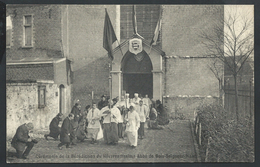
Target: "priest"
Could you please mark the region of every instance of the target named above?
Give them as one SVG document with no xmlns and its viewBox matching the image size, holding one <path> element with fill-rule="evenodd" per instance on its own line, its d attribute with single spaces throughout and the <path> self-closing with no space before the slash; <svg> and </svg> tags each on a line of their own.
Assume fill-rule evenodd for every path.
<svg viewBox="0 0 260 167">
<path fill-rule="evenodd" d="M 104 118 L 103 124 L 104 126 L 103 131 L 103 135 L 105 143 L 111 145 L 117 145 L 118 143 L 119 138 L 118 135 L 118 120 L 119 120 L 121 116 L 120 111 L 115 105 L 117 101 L 115 98 L 113 100 L 109 100 L 109 106 L 106 107 L 101 110 L 101 114 Z"/>
<path fill-rule="evenodd" d="M 87 130 L 88 132 L 88 137 L 92 139 L 91 144 L 93 144 L 97 143 L 97 136 L 101 126 L 100 123 L 100 119 L 101 119 L 100 115 L 100 111 L 97 107 L 95 103 L 93 103 L 92 108 L 88 113 L 87 115 L 87 119 L 89 123 L 88 124 Z"/>
</svg>

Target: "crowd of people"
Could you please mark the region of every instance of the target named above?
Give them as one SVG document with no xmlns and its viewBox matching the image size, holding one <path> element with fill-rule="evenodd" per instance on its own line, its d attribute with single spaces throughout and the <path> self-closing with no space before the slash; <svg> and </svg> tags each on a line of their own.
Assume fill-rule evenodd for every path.
<svg viewBox="0 0 260 167">
<path fill-rule="evenodd" d="M 120 138 L 122 139 L 126 139 L 130 147 L 135 148 L 137 145 L 138 139 L 143 139 L 145 135 L 145 125 L 147 122 L 148 129 L 163 129 L 162 125 L 165 125 L 169 123 L 167 114 L 159 99 L 155 102 L 150 99 L 147 94 L 144 98 L 140 98 L 136 92 L 133 99 L 129 98 L 129 94 L 127 92 L 119 101 L 119 97 L 112 99 L 103 95 L 99 103 L 92 102 L 92 105 L 87 105 L 82 111 L 81 108 L 80 101 L 77 100 L 71 111 L 66 118 L 62 121 L 63 114 L 59 113 L 53 118 L 49 126 L 50 133 L 43 135 L 47 141 L 49 136 L 55 139 L 56 141 L 60 135 L 60 142 L 57 148 L 62 149 L 65 145 L 67 149 L 77 144 L 77 140 L 82 142 L 86 139 L 90 139 L 92 144 L 96 144 L 99 140 L 103 138 L 105 143 L 109 145 L 117 145 Z M 33 146 L 37 141 L 32 141 L 28 135 L 29 131 L 33 129 L 33 123 L 20 125 L 17 130 L 12 142 L 12 146 L 16 149 L 19 158 L 27 158 L 28 155 Z M 61 128 L 59 125 L 62 120 Z M 26 150 L 24 150 L 26 146 Z"/>
</svg>

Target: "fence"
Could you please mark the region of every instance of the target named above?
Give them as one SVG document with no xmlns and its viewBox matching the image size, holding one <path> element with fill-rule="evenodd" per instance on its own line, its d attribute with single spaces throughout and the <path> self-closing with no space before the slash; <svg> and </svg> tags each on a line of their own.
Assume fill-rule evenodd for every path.
<svg viewBox="0 0 260 167">
<path fill-rule="evenodd" d="M 238 109 L 241 118 L 253 118 L 254 110 L 254 87 L 250 81 L 249 84 L 245 85 L 242 85 L 238 86 L 238 105 L 239 111 Z M 229 85 L 231 84 L 227 83 L 224 88 L 225 94 L 224 107 L 228 112 L 229 110 L 230 115 L 235 115 L 235 89 L 234 85 Z"/>
</svg>

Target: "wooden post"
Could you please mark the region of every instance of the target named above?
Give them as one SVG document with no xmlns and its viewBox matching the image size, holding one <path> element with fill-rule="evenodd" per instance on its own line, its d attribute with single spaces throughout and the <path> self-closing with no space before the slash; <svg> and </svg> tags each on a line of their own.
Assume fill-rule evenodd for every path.
<svg viewBox="0 0 260 167">
<path fill-rule="evenodd" d="M 211 140 L 211 137 L 209 137 L 208 140 L 207 147 L 206 151 L 205 162 L 208 162 L 209 158 L 209 153 Z"/>
<path fill-rule="evenodd" d="M 111 97 L 109 97 L 112 101 L 112 79 L 110 71 L 111 64 L 109 62 L 109 96 Z"/>
<path fill-rule="evenodd" d="M 198 133 L 198 129 L 199 121 L 199 117 L 197 117 L 197 119 L 195 123 L 195 132 L 197 136 Z"/>
<path fill-rule="evenodd" d="M 194 110 L 194 123 L 196 120 L 196 110 Z"/>
<path fill-rule="evenodd" d="M 201 123 L 199 123 L 199 144 L 201 147 Z"/>
<path fill-rule="evenodd" d="M 249 82 L 250 84 L 250 102 L 249 106 L 250 104 L 249 108 L 250 120 L 250 126 L 252 126 L 252 121 L 253 123 L 252 117 L 253 119 L 252 112 L 252 92 L 251 94 L 252 88 L 252 80 L 251 78 Z"/>
<path fill-rule="evenodd" d="M 218 153 L 217 158 L 217 162 L 220 162 L 220 158 Z"/>
<path fill-rule="evenodd" d="M 93 107 L 93 103 L 94 95 L 94 91 L 92 91 L 91 96 L 92 103 L 92 107 Z"/>
<path fill-rule="evenodd" d="M 230 95 L 231 97 L 230 92 L 230 83 L 228 81 L 228 91 L 227 95 L 228 95 L 227 99 L 228 109 L 229 114 L 232 115 L 230 112 Z"/>
</svg>

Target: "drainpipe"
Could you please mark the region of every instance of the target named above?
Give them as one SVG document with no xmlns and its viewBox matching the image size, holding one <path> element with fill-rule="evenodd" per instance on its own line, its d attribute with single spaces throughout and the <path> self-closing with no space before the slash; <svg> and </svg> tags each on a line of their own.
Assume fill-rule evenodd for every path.
<svg viewBox="0 0 260 167">
<path fill-rule="evenodd" d="M 167 92 L 167 89 L 166 91 L 167 85 L 167 75 L 166 77 L 167 69 L 167 57 L 165 56 L 164 66 L 165 70 L 164 72 L 165 78 L 164 76 L 165 80 L 164 85 L 164 91 L 165 101 L 167 104 L 167 97 L 166 99 L 167 95 L 166 96 Z"/>
</svg>

